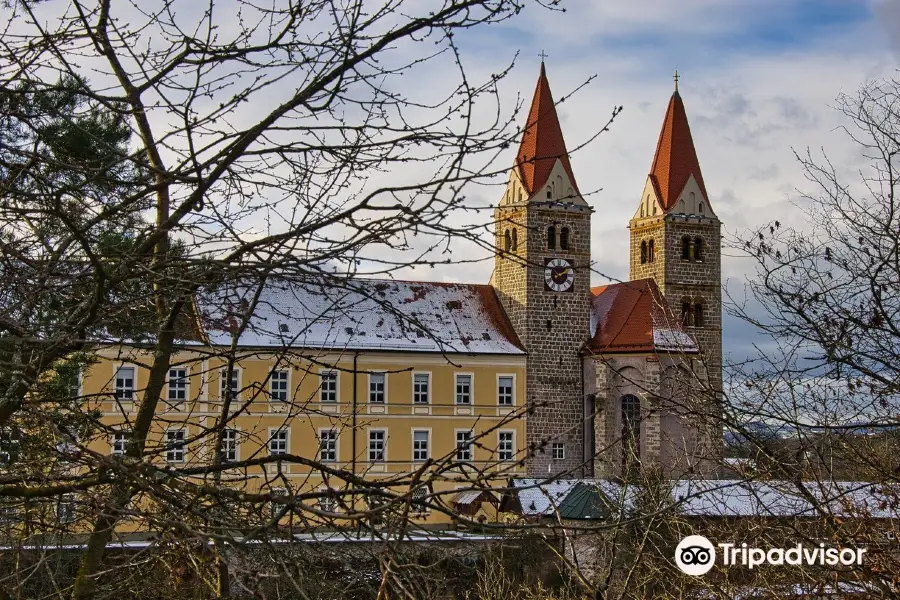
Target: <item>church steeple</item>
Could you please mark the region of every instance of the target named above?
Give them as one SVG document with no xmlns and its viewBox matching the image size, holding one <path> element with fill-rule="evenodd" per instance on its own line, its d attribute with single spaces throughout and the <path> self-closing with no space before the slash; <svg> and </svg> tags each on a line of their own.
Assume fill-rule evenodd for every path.
<svg viewBox="0 0 900 600">
<path fill-rule="evenodd" d="M 669 102 L 650 173 L 650 178 L 657 194 L 662 211 L 666 213 L 675 208 L 692 176 L 701 195 L 700 201 L 705 202 L 709 207 L 709 201 L 691 134 L 684 104 L 677 88 L 677 79 L 676 88 Z"/>
<path fill-rule="evenodd" d="M 556 195 L 561 198 L 570 186 L 577 195 L 578 189 L 575 180 L 543 61 L 523 135 L 516 158 L 516 165 L 519 177 L 529 199 L 543 189 L 550 180 L 554 167 L 559 161 L 568 179 L 567 189 L 559 190 Z"/>
</svg>

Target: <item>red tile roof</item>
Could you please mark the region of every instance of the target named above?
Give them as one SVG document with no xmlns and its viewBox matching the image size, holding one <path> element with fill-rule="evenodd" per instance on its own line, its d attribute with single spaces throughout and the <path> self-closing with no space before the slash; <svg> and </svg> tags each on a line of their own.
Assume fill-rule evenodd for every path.
<svg viewBox="0 0 900 600">
<path fill-rule="evenodd" d="M 660 135 L 656 152 L 650 172 L 650 177 L 660 197 L 664 211 L 668 211 L 675 205 L 691 174 L 693 174 L 706 201 L 709 202 L 692 138 L 684 104 L 677 89 L 670 100 Z"/>
<path fill-rule="evenodd" d="M 591 337 L 587 344 L 588 350 L 598 353 L 621 352 L 674 351 L 697 352 L 698 348 L 677 319 L 653 279 L 643 279 L 628 282 L 595 287 L 591 289 L 592 294 Z"/>
<path fill-rule="evenodd" d="M 542 62 L 540 73 L 516 161 L 522 181 L 529 195 L 532 195 L 546 184 L 557 158 L 559 158 L 576 192 L 578 188 L 572 170 L 544 66 Z"/>
</svg>

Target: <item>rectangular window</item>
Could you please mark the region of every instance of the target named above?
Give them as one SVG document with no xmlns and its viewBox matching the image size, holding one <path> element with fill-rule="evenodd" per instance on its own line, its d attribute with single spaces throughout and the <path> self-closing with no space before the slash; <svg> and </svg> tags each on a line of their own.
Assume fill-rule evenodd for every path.
<svg viewBox="0 0 900 600">
<path fill-rule="evenodd" d="M 467 462 L 472 460 L 472 430 L 468 430 L 464 431 L 456 431 L 456 461 L 465 461 Z"/>
<path fill-rule="evenodd" d="M 324 495 L 319 497 L 318 501 L 319 509 L 325 512 L 333 513 L 337 512 L 337 499 L 330 496 Z M 326 493 L 326 490 L 321 490 L 322 494 Z"/>
<path fill-rule="evenodd" d="M 278 430 L 270 430 L 270 438 L 268 444 L 270 455 L 283 455 L 288 453 L 288 431 L 284 429 L 280 429 Z"/>
<path fill-rule="evenodd" d="M 562 442 L 552 442 L 552 460 L 565 460 L 565 444 Z"/>
<path fill-rule="evenodd" d="M 369 403 L 385 403 L 385 373 L 371 373 L 369 376 Z"/>
<path fill-rule="evenodd" d="M 71 523 L 76 520 L 77 505 L 75 496 L 71 494 L 64 494 L 59 498 L 57 505 L 57 518 L 59 523 L 64 524 Z"/>
<path fill-rule="evenodd" d="M 461 405 L 471 405 L 472 385 L 472 375 L 464 375 L 456 374 L 456 404 Z"/>
<path fill-rule="evenodd" d="M 166 461 L 172 463 L 180 463 L 185 461 L 185 445 L 186 433 L 183 428 L 178 430 L 168 430 L 166 433 Z"/>
<path fill-rule="evenodd" d="M 18 430 L 7 427 L 5 427 L 0 430 L 0 463 L 5 464 L 12 464 L 18 461 L 20 442 L 20 435 Z"/>
<path fill-rule="evenodd" d="M 187 370 L 182 368 L 174 368 L 169 370 L 168 391 L 168 402 L 171 404 L 183 403 L 187 398 Z"/>
<path fill-rule="evenodd" d="M 334 371 L 326 371 L 321 373 L 320 374 L 320 401 L 324 403 L 333 403 L 337 402 L 337 388 L 338 374 Z"/>
<path fill-rule="evenodd" d="M 322 430 L 320 433 L 320 448 L 319 459 L 323 462 L 332 462 L 337 460 L 337 448 L 338 432 L 335 430 Z"/>
<path fill-rule="evenodd" d="M 411 512 L 418 514 L 424 514 L 428 512 L 427 499 L 429 488 L 422 486 L 413 489 L 411 496 L 411 504 L 410 508 Z"/>
<path fill-rule="evenodd" d="M 500 431 L 498 434 L 498 459 L 501 461 L 509 461 L 513 459 L 515 453 L 514 446 L 514 432 L 510 431 Z"/>
<path fill-rule="evenodd" d="M 414 404 L 429 404 L 429 376 L 426 372 L 425 374 L 414 374 L 413 391 L 413 400 Z"/>
<path fill-rule="evenodd" d="M 135 379 L 135 371 L 134 367 L 119 367 L 116 372 L 115 379 L 115 399 L 122 401 L 131 401 L 134 399 Z"/>
<path fill-rule="evenodd" d="M 239 377 L 240 371 L 238 367 L 233 367 L 230 378 L 228 376 L 228 368 L 223 368 L 220 372 L 220 397 L 223 401 L 227 398 L 233 400 L 238 397 L 239 387 Z"/>
<path fill-rule="evenodd" d="M 502 376 L 498 378 L 498 404 L 501 406 L 513 406 L 513 377 L 509 376 Z"/>
<path fill-rule="evenodd" d="M 288 371 L 284 370 L 276 370 L 271 372 L 270 379 L 271 397 L 272 401 L 282 402 L 286 402 L 288 398 Z"/>
<path fill-rule="evenodd" d="M 272 518 L 278 518 L 286 512 L 286 505 L 282 502 L 272 501 L 270 505 Z M 270 492 L 273 499 L 276 498 L 286 498 L 288 495 L 288 490 L 285 488 L 272 488 Z"/>
<path fill-rule="evenodd" d="M 385 457 L 386 434 L 385 430 L 369 430 L 368 437 L 369 462 L 385 462 Z"/>
<path fill-rule="evenodd" d="M 124 456 L 125 452 L 126 440 L 126 432 L 114 432 L 112 437 L 112 441 L 111 445 L 112 449 L 112 455 L 117 456 Z"/>
<path fill-rule="evenodd" d="M 225 429 L 223 432 L 221 451 L 221 458 L 222 462 L 233 462 L 238 460 L 238 430 L 234 429 Z"/>
<path fill-rule="evenodd" d="M 423 461 L 429 459 L 429 432 L 422 430 L 413 431 L 413 461 Z"/>
</svg>

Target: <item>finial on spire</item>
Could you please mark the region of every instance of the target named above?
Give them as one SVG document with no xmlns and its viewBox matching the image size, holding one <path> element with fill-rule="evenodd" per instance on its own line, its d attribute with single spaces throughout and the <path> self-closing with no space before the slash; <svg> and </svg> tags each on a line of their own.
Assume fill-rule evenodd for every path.
<svg viewBox="0 0 900 600">
<path fill-rule="evenodd" d="M 675 92 L 679 91 L 678 90 L 678 83 L 680 76 L 679 76 L 677 68 L 676 67 L 673 78 L 675 83 L 674 86 Z"/>
<path fill-rule="evenodd" d="M 542 64 L 544 63 L 544 59 L 548 56 L 544 51 L 543 48 L 541 52 L 538 56 L 541 58 L 541 62 Z"/>
</svg>

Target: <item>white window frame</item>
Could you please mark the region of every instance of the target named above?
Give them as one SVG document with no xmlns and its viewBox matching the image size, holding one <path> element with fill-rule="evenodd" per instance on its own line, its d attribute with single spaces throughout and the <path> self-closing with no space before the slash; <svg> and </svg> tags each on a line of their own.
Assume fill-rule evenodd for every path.
<svg viewBox="0 0 900 600">
<path fill-rule="evenodd" d="M 457 406 L 462 406 L 467 407 L 474 406 L 475 402 L 474 392 L 475 390 L 475 377 L 474 373 L 468 372 L 460 372 L 454 374 L 454 404 Z M 460 377 L 468 377 L 469 379 L 468 402 L 460 402 L 460 397 L 458 389 Z"/>
<path fill-rule="evenodd" d="M 378 372 L 372 372 L 368 374 L 367 385 L 368 394 L 367 395 L 367 403 L 382 406 L 388 403 L 388 373 L 383 371 Z M 381 375 L 383 378 L 383 382 L 382 401 L 372 401 L 372 375 Z"/>
<path fill-rule="evenodd" d="M 565 442 L 559 441 L 555 441 L 551 443 L 551 454 L 552 460 L 565 460 L 566 456 L 565 447 Z"/>
<path fill-rule="evenodd" d="M 13 464 L 14 459 L 18 460 L 21 449 L 21 432 L 13 427 L 8 426 L 0 427 L 0 438 L 4 438 L 3 442 L 4 446 L 0 450 L 0 464 Z"/>
<path fill-rule="evenodd" d="M 387 463 L 388 430 L 389 429 L 384 428 L 372 428 L 367 430 L 367 454 L 368 462 L 374 464 L 382 464 Z M 382 445 L 380 459 L 373 459 L 372 434 L 374 433 L 381 433 L 383 437 L 381 441 Z"/>
<path fill-rule="evenodd" d="M 60 496 L 57 501 L 56 508 L 56 513 L 57 521 L 61 524 L 68 524 L 77 520 L 77 499 L 75 495 L 76 494 L 68 493 Z"/>
<path fill-rule="evenodd" d="M 290 453 L 290 430 L 285 427 L 270 427 L 268 430 L 268 438 L 266 444 L 269 456 L 276 456 L 285 455 Z M 284 449 L 277 452 L 272 452 L 272 442 L 276 433 L 278 434 L 283 433 L 284 435 Z"/>
<path fill-rule="evenodd" d="M 510 408 L 516 406 L 516 375 L 513 373 L 498 373 L 496 380 L 496 402 L 499 408 Z M 511 378 L 512 382 L 511 391 L 511 400 L 510 404 L 504 404 L 500 402 L 500 386 L 501 378 Z"/>
<path fill-rule="evenodd" d="M 321 488 L 317 491 L 323 495 L 318 498 L 318 506 L 321 511 L 332 513 L 337 513 L 338 509 L 338 501 L 336 497 L 326 495 L 330 488 Z"/>
<path fill-rule="evenodd" d="M 289 511 L 285 504 L 270 502 L 270 513 L 272 518 L 275 518 L 284 508 L 284 516 L 286 516 Z M 285 497 L 289 496 L 289 492 L 287 488 L 283 487 L 275 487 L 270 489 L 269 493 L 273 496 Z"/>
<path fill-rule="evenodd" d="M 340 372 L 335 368 L 322 368 L 319 372 L 319 402 L 323 404 L 333 405 L 340 403 Z M 333 374 L 335 383 L 334 388 L 334 400 L 324 400 L 324 391 L 323 384 L 327 374 Z"/>
<path fill-rule="evenodd" d="M 224 402 L 226 398 L 228 389 L 230 386 L 226 381 L 226 377 L 228 370 L 227 365 L 219 368 L 219 399 Z M 241 383 L 242 377 L 242 369 L 235 365 L 232 370 L 235 379 L 234 394 L 231 400 L 239 400 L 242 387 Z"/>
<path fill-rule="evenodd" d="M 411 373 L 412 391 L 412 406 L 430 406 L 432 403 L 432 373 L 429 371 L 414 371 Z M 427 379 L 427 383 L 426 398 L 425 402 L 417 402 L 416 377 L 418 376 L 425 376 Z"/>
<path fill-rule="evenodd" d="M 187 365 L 183 366 L 170 366 L 167 374 L 166 385 L 166 403 L 173 406 L 186 403 L 190 397 L 190 371 Z M 173 370 L 184 370 L 184 378 L 177 378 L 183 380 L 184 385 L 183 389 L 184 393 L 184 399 L 172 399 L 171 396 L 173 390 L 172 385 L 172 380 L 171 375 Z"/>
<path fill-rule="evenodd" d="M 128 432 L 122 431 L 118 431 L 112 433 L 110 443 L 111 451 L 111 455 L 116 456 L 124 456 L 128 437 Z M 117 450 L 117 444 L 120 440 L 117 438 L 121 435 L 121 450 Z"/>
<path fill-rule="evenodd" d="M 411 431 L 411 454 L 412 462 L 423 462 L 431 458 L 432 452 L 431 443 L 432 445 L 432 432 L 431 428 L 413 428 Z M 425 458 L 416 458 L 416 443 L 415 434 L 418 433 L 426 433 L 426 446 L 425 450 L 426 454 Z"/>
<path fill-rule="evenodd" d="M 471 429 L 454 429 L 455 451 L 455 460 L 458 462 L 472 462 L 474 459 L 474 431 Z M 466 449 L 469 458 L 460 458 L 460 449 L 461 451 L 459 435 L 464 433 L 468 435 L 468 443 Z"/>
<path fill-rule="evenodd" d="M 176 464 L 182 464 L 186 462 L 187 452 L 187 441 L 188 435 L 187 428 L 182 427 L 180 428 L 171 428 L 166 430 L 165 435 L 165 458 L 167 463 Z M 171 442 L 169 438 L 169 433 L 182 433 L 182 438 L 180 445 L 176 445 L 170 446 Z M 180 459 L 176 457 L 178 452 L 180 452 Z"/>
<path fill-rule="evenodd" d="M 291 370 L 286 368 L 273 368 L 269 374 L 269 385 L 270 401 L 281 403 L 288 402 L 291 398 Z M 275 379 L 275 373 L 282 373 L 286 374 L 285 379 Z M 280 389 L 276 390 L 275 386 L 276 382 L 285 386 L 283 390 Z M 284 398 L 279 398 L 275 395 L 284 393 Z"/>
<path fill-rule="evenodd" d="M 515 460 L 516 454 L 516 430 L 498 430 L 497 435 L 497 460 L 501 462 L 506 462 Z M 502 439 L 504 434 L 509 434 L 511 437 L 511 443 L 512 447 L 508 451 L 511 455 L 507 458 L 504 458 L 502 454 L 508 450 L 501 449 Z"/>
<path fill-rule="evenodd" d="M 339 442 L 340 436 L 338 430 L 332 427 L 327 427 L 323 428 L 319 428 L 317 437 L 319 443 L 318 460 L 321 462 L 330 462 L 328 463 L 338 462 L 339 456 Z M 322 446 L 325 441 L 324 434 L 329 434 L 329 443 L 333 444 L 333 448 L 326 448 Z M 325 452 L 333 453 L 333 458 L 327 458 L 322 454 Z M 334 434 L 332 438 L 330 434 Z"/>
<path fill-rule="evenodd" d="M 410 514 L 422 516 L 430 514 L 430 509 L 427 505 L 425 506 L 419 505 L 414 502 L 415 500 L 426 501 L 425 498 L 431 494 L 432 490 L 427 485 L 422 485 L 413 489 L 410 494 Z M 419 498 L 416 496 L 422 496 Z"/>
<path fill-rule="evenodd" d="M 137 399 L 137 389 L 138 385 L 137 381 L 138 377 L 138 369 L 136 364 L 123 362 L 117 364 L 113 363 L 113 392 L 116 402 L 135 402 Z M 119 397 L 118 375 L 121 369 L 132 369 L 132 375 L 131 398 L 123 398 Z"/>
<path fill-rule="evenodd" d="M 240 461 L 240 456 L 239 452 L 240 446 L 240 429 L 237 427 L 228 427 L 224 429 L 222 437 L 222 446 L 220 449 L 222 463 L 228 463 Z M 233 434 L 233 439 L 229 441 L 228 438 L 229 434 Z M 233 454 L 233 458 L 228 457 L 229 452 Z"/>
</svg>

